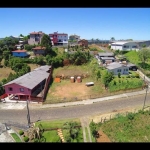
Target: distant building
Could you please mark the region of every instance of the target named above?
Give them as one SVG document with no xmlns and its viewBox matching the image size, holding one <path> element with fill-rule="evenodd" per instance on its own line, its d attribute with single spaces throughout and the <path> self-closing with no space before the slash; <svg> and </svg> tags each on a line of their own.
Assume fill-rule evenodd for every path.
<svg viewBox="0 0 150 150">
<path fill-rule="evenodd" d="M 53 45 L 57 46 L 58 45 L 65 45 L 63 46 L 68 45 L 68 34 L 64 33 L 61 33 L 55 32 L 50 34 L 49 35 L 49 36 L 51 40 Z"/>
<path fill-rule="evenodd" d="M 43 47 L 39 46 L 39 47 L 32 48 L 34 55 L 45 55 L 45 49 L 47 48 Z"/>
<path fill-rule="evenodd" d="M 30 35 L 30 39 L 28 39 L 28 44 L 31 45 L 35 45 L 33 44 L 37 45 L 41 43 L 41 40 L 44 34 L 42 31 L 38 31 L 40 32 L 31 32 Z"/>
<path fill-rule="evenodd" d="M 24 49 L 24 48 L 23 44 L 17 44 L 19 45 L 15 45 L 16 50 L 17 49 L 21 49 L 19 50 L 23 49 Z"/>
<path fill-rule="evenodd" d="M 70 35 L 69 38 L 70 41 L 79 41 L 80 40 L 80 36 L 73 34 L 75 35 Z"/>
<path fill-rule="evenodd" d="M 112 43 L 111 44 L 111 49 L 116 50 L 124 50 L 128 51 L 133 50 L 138 50 L 139 48 L 139 46 L 136 42 L 132 41 L 120 41 Z"/>
<path fill-rule="evenodd" d="M 83 39 L 79 41 L 78 40 L 78 44 L 79 46 L 88 47 L 88 41 L 84 39 Z"/>
<path fill-rule="evenodd" d="M 21 58 L 26 57 L 28 56 L 28 55 L 26 50 L 14 50 L 16 51 L 12 51 L 12 55 L 15 57 L 23 57 Z"/>
</svg>

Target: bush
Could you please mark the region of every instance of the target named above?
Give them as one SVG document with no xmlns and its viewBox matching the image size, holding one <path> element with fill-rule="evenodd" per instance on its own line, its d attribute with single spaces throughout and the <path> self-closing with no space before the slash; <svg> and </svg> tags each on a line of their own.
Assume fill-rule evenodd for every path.
<svg viewBox="0 0 150 150">
<path fill-rule="evenodd" d="M 129 113 L 128 115 L 128 119 L 131 120 L 133 120 L 135 115 L 134 113 Z"/>
<path fill-rule="evenodd" d="M 21 129 L 19 132 L 19 135 L 23 135 L 24 133 L 23 129 L 22 131 Z"/>
<path fill-rule="evenodd" d="M 30 141 L 29 140 L 29 139 L 26 135 L 24 138 L 25 143 L 26 142 Z"/>
</svg>

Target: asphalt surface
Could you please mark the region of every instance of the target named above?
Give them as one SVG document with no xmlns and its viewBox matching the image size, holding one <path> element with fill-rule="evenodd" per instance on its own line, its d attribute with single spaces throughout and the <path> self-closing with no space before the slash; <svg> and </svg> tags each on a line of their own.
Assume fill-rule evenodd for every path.
<svg viewBox="0 0 150 150">
<path fill-rule="evenodd" d="M 55 108 L 43 108 L 35 109 L 29 105 L 30 112 L 30 116 L 31 122 L 34 122 L 40 120 L 52 120 L 61 119 L 74 118 L 78 118 L 88 116 L 98 115 L 100 114 L 114 112 L 112 111 L 130 108 L 136 107 L 135 108 L 140 106 L 142 109 L 143 103 L 144 105 L 145 94 L 141 94 L 143 95 L 132 96 L 134 97 L 123 98 L 108 100 L 103 101 L 91 104 L 83 105 L 71 106 Z M 27 125 L 27 111 L 26 106 L 24 109 L 20 109 L 16 110 L 12 109 L 4 110 L 5 109 L 0 109 L 0 122 L 8 122 L 10 121 L 18 123 Z M 145 105 L 149 105 L 150 103 L 150 93 L 148 93 L 147 96 Z"/>
</svg>

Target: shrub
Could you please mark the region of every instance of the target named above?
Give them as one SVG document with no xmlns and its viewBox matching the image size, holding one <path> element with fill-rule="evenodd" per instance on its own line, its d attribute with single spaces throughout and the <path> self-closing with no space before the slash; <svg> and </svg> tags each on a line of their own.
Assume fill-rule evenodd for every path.
<svg viewBox="0 0 150 150">
<path fill-rule="evenodd" d="M 22 131 L 21 129 L 19 132 L 19 135 L 23 135 L 24 133 L 23 129 Z"/>
<path fill-rule="evenodd" d="M 39 141 L 39 140 L 35 138 L 34 141 L 34 143 L 38 143 Z"/>
<path fill-rule="evenodd" d="M 24 138 L 25 143 L 26 142 L 30 141 L 29 140 L 29 139 L 26 135 Z"/>
<path fill-rule="evenodd" d="M 133 120 L 135 115 L 134 113 L 129 113 L 127 117 L 128 117 L 129 120 Z"/>
</svg>

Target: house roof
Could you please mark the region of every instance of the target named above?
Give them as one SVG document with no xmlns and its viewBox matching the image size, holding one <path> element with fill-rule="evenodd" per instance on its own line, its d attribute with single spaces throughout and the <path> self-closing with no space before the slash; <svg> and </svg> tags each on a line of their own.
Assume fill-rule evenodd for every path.
<svg viewBox="0 0 150 150">
<path fill-rule="evenodd" d="M 128 67 L 137 66 L 135 64 L 129 63 L 127 65 Z"/>
<path fill-rule="evenodd" d="M 48 35 L 69 35 L 66 33 L 51 33 Z"/>
<path fill-rule="evenodd" d="M 37 68 L 30 72 L 12 81 L 8 82 L 9 83 L 2 85 L 4 86 L 12 84 L 17 84 L 21 86 L 25 87 L 29 89 L 32 89 L 41 82 L 45 79 L 48 78 L 49 74 L 47 71 L 51 68 L 51 66 L 45 65 L 46 66 L 42 66 L 38 68 Z"/>
<path fill-rule="evenodd" d="M 104 57 L 110 56 L 114 56 L 114 53 L 111 53 L 108 52 L 104 53 L 99 53 L 97 54 L 101 57 L 105 56 Z"/>
<path fill-rule="evenodd" d="M 102 60 L 114 60 L 116 58 L 112 57 L 101 57 Z"/>
<path fill-rule="evenodd" d="M 26 50 L 13 50 L 15 51 L 11 51 L 14 52 L 26 52 Z"/>
<path fill-rule="evenodd" d="M 111 45 L 123 45 L 129 43 L 137 43 L 137 41 L 119 41 L 111 43 Z M 143 42 L 143 41 L 142 40 L 142 42 Z"/>
<path fill-rule="evenodd" d="M 45 50 L 46 48 L 47 47 L 43 47 L 39 46 L 31 49 L 36 50 Z"/>
<path fill-rule="evenodd" d="M 36 31 L 29 33 L 31 34 L 45 34 L 42 32 L 34 32 Z"/>
<path fill-rule="evenodd" d="M 114 62 L 109 64 L 105 67 L 110 70 L 111 70 L 122 67 L 129 67 L 127 66 L 117 62 Z"/>
</svg>

